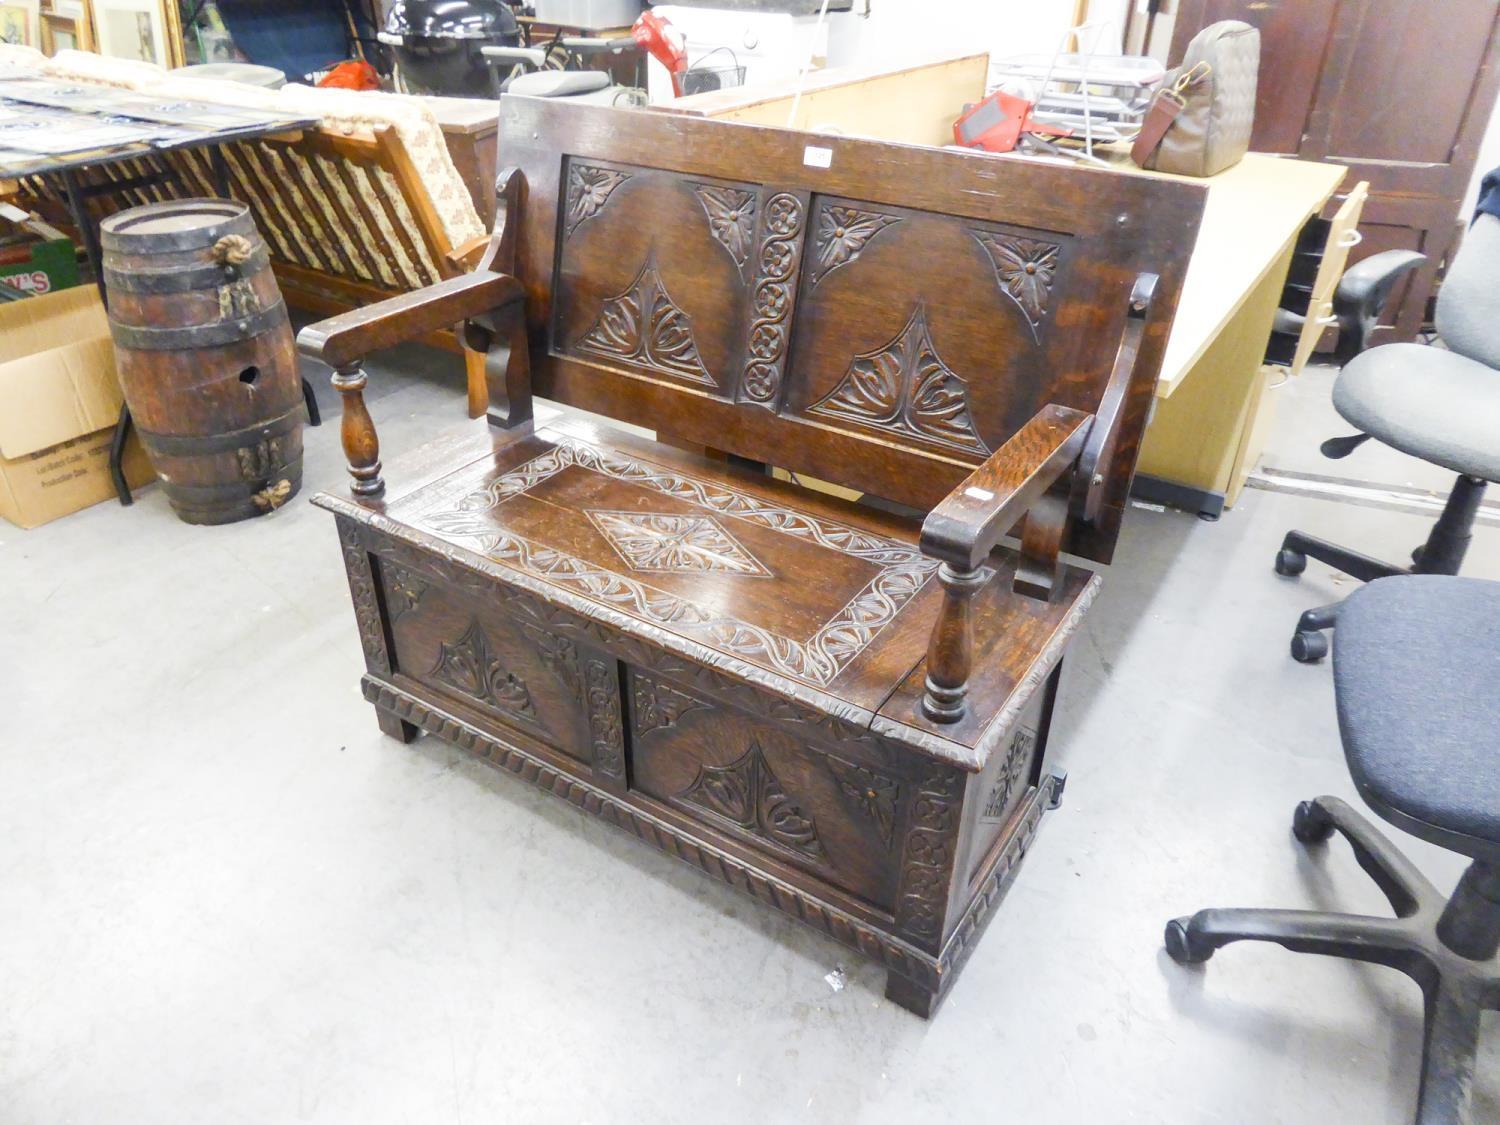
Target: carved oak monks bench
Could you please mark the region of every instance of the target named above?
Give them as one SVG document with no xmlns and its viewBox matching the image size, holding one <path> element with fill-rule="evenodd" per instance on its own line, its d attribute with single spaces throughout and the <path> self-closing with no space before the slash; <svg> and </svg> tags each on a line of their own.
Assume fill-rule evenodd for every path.
<svg viewBox="0 0 1500 1125">
<path fill-rule="evenodd" d="M 501 102 L 501 151 L 516 165 L 501 176 L 497 228 L 478 271 L 304 329 L 300 349 L 335 368 L 353 497 L 317 497 L 336 516 L 368 670 L 362 685 L 386 733 L 408 741 L 424 730 L 540 786 L 885 964 L 891 1000 L 929 1016 L 952 983 L 1063 785 L 1045 759 L 1061 661 L 1101 581 L 1083 562 L 1110 561 L 1157 371 L 1201 211 L 1202 187 L 1143 176 L 508 96 Z M 371 351 L 454 324 L 487 361 L 490 425 L 467 426 L 415 456 L 400 499 L 384 483 L 360 362 Z M 532 393 L 656 431 L 662 442 L 579 421 L 535 428 Z M 766 463 L 884 498 L 883 508 L 846 502 L 754 471 Z"/>
</svg>

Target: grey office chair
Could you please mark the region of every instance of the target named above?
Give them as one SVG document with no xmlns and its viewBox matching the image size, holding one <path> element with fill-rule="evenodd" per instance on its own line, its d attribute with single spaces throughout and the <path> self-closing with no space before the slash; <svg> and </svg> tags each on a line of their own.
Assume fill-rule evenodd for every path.
<svg viewBox="0 0 1500 1125">
<path fill-rule="evenodd" d="M 1473 860 L 1447 901 L 1381 833 L 1340 799 L 1326 796 L 1298 805 L 1291 825 L 1294 838 L 1308 846 L 1325 843 L 1336 830 L 1348 840 L 1360 865 L 1390 900 L 1396 918 L 1290 910 L 1210 909 L 1166 924 L 1166 952 L 1181 964 L 1204 962 L 1223 945 L 1244 940 L 1276 942 L 1293 951 L 1317 953 L 1393 967 L 1417 981 L 1425 997 L 1426 1032 L 1417 1118 L 1418 1125 L 1467 1125 L 1471 1119 L 1472 1084 L 1482 1011 L 1500 1009 L 1500 792 L 1496 782 L 1500 743 L 1500 583 L 1442 576 L 1403 576 L 1375 582 L 1346 599 L 1336 633 L 1333 670 L 1341 738 L 1350 771 L 1362 797 L 1383 818 L 1416 836 Z"/>
<path fill-rule="evenodd" d="M 1290 577 L 1302 574 L 1311 556 L 1361 581 L 1407 573 L 1453 575 L 1460 570 L 1487 482 L 1500 480 L 1500 273 L 1500 219 L 1482 214 L 1469 231 L 1444 280 L 1437 303 L 1437 327 L 1446 349 L 1402 342 L 1375 347 L 1350 359 L 1334 383 L 1333 406 L 1360 434 L 1323 443 L 1322 450 L 1329 457 L 1344 457 L 1370 438 L 1459 474 L 1444 510 L 1423 545 L 1413 552 L 1411 567 L 1392 565 L 1294 529 L 1286 535 L 1275 561 L 1276 573 Z M 1319 661 L 1329 650 L 1323 631 L 1335 627 L 1340 603 L 1303 612 L 1290 646 L 1293 657 L 1304 664 Z"/>
</svg>

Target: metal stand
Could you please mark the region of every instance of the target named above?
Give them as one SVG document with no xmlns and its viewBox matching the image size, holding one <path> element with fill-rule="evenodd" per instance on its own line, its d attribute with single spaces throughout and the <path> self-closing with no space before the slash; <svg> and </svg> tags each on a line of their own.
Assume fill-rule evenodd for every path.
<svg viewBox="0 0 1500 1125">
<path fill-rule="evenodd" d="M 1426 1016 L 1423 1064 L 1416 1120 L 1419 1125 L 1467 1125 L 1471 1120 L 1471 1097 L 1481 1012 L 1500 1008 L 1500 867 L 1475 859 L 1447 901 L 1391 842 L 1341 799 L 1324 796 L 1298 806 L 1293 821 L 1293 835 L 1306 846 L 1324 843 L 1337 831 L 1349 841 L 1359 863 L 1385 894 L 1397 917 L 1391 918 L 1295 910 L 1211 909 L 1166 924 L 1165 950 L 1182 965 L 1206 962 L 1218 948 L 1235 941 L 1273 941 L 1295 952 L 1314 953 L 1388 966 L 1414 979 L 1423 990 Z"/>
</svg>

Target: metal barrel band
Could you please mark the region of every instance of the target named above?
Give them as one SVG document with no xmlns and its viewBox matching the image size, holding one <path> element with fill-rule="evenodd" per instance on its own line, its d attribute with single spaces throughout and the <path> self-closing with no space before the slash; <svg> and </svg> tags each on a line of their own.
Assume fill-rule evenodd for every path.
<svg viewBox="0 0 1500 1125">
<path fill-rule="evenodd" d="M 228 452 L 249 447 L 293 431 L 304 421 L 305 405 L 299 400 L 297 404 L 281 415 L 268 421 L 233 431 L 206 435 L 185 435 L 165 434 L 136 427 L 141 438 L 152 451 L 168 456 L 189 456 L 208 453 Z"/>
<path fill-rule="evenodd" d="M 268 484 L 274 485 L 282 479 L 295 480 L 300 488 L 303 460 L 300 456 L 267 474 L 262 481 L 241 480 L 204 485 L 181 484 L 168 481 L 163 482 L 164 489 L 176 506 L 201 507 L 208 511 L 218 502 L 243 500 L 251 503 L 255 493 L 263 491 Z"/>
<path fill-rule="evenodd" d="M 212 289 L 236 278 L 269 267 L 269 252 L 263 243 L 256 247 L 245 262 L 236 266 L 214 264 L 179 270 L 152 270 L 122 271 L 106 263 L 102 270 L 106 287 L 113 292 L 127 292 L 145 294 L 171 294 Z"/>
<path fill-rule="evenodd" d="M 223 236 L 231 234 L 254 234 L 255 229 L 247 207 L 240 203 L 238 211 L 223 213 L 224 201 L 198 200 L 184 200 L 156 206 L 163 211 L 192 214 L 195 209 L 185 204 L 218 204 L 219 213 L 224 215 L 222 220 L 213 224 L 176 232 L 132 233 L 133 221 L 150 217 L 139 213 L 143 208 L 121 213 L 103 221 L 99 229 L 101 247 L 108 251 L 132 253 L 176 252 L 210 248 Z"/>
<path fill-rule="evenodd" d="M 240 342 L 259 336 L 289 322 L 285 302 L 278 297 L 276 304 L 249 316 L 188 327 L 156 328 L 120 324 L 111 317 L 110 325 L 115 344 L 120 347 L 145 351 L 194 349 Z"/>
</svg>

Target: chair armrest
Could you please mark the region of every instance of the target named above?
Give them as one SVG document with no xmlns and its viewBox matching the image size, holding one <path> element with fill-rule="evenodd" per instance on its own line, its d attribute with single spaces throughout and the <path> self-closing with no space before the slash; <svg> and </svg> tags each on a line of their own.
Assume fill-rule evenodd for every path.
<svg viewBox="0 0 1500 1125">
<path fill-rule="evenodd" d="M 296 337 L 299 352 L 335 368 L 331 382 L 343 401 L 341 436 L 354 495 L 373 501 L 384 493 L 377 433 L 362 396 L 368 380 L 361 363 L 369 353 L 418 338 L 444 326 L 456 326 L 456 335 L 468 350 L 484 354 L 489 403 L 488 418 L 490 425 L 511 430 L 531 424 L 532 404 L 524 288 L 515 275 L 515 250 L 526 191 L 525 177 L 517 169 L 507 168 L 497 177 L 496 224 L 485 246 L 464 247 L 465 255 L 481 254 L 474 272 L 309 325 Z"/>
<path fill-rule="evenodd" d="M 921 710 L 931 722 L 954 723 L 966 714 L 965 696 L 973 661 L 972 599 L 992 576 L 980 566 L 1001 537 L 1024 516 L 1013 588 L 1020 594 L 1047 600 L 1061 589 L 1059 556 L 1071 518 L 1087 523 L 1099 519 L 1120 434 L 1128 390 L 1138 376 L 1144 332 L 1158 280 L 1157 274 L 1141 273 L 1133 281 L 1117 351 L 1096 413 L 1090 414 L 1050 403 L 927 515 L 920 537 L 921 551 L 944 561 L 937 574 L 945 593 L 929 642 Z"/>
<path fill-rule="evenodd" d="M 509 274 L 484 271 L 451 279 L 310 325 L 296 337 L 299 352 L 335 368 L 331 383 L 342 399 L 341 437 L 354 495 L 372 500 L 384 495 L 378 435 L 362 395 L 368 380 L 362 362 L 369 353 L 423 336 L 440 327 L 458 324 L 461 341 L 479 337 L 486 351 L 486 374 L 491 392 L 491 423 L 512 428 L 530 421 L 531 411 L 523 287 Z"/>
<path fill-rule="evenodd" d="M 1044 408 L 935 508 L 923 523 L 919 546 L 924 553 L 944 561 L 937 574 L 945 593 L 929 642 L 922 709 L 929 719 L 950 724 L 963 716 L 973 651 L 972 599 L 993 575 L 980 565 L 1015 522 L 1024 518 L 1021 555 L 1017 565 L 1015 588 L 1022 593 L 1046 599 L 1057 589 L 1057 556 L 1068 521 L 1073 475 L 1095 423 L 1095 416 L 1053 404 Z"/>
<path fill-rule="evenodd" d="M 1396 286 L 1405 275 L 1427 261 L 1426 256 L 1415 251 L 1391 250 L 1370 256 L 1349 268 L 1339 282 L 1335 291 L 1333 306 L 1341 333 L 1335 357 L 1339 363 L 1347 362 L 1366 348 L 1370 334 L 1376 326 L 1380 314 Z"/>
<path fill-rule="evenodd" d="M 921 551 L 961 570 L 975 570 L 996 546 L 1000 538 L 1064 475 L 1070 471 L 1078 458 L 1094 421 L 1094 416 L 1059 405 L 1047 405 L 936 506 L 924 520 L 920 540 Z"/>
<path fill-rule="evenodd" d="M 521 282 L 508 274 L 479 272 L 450 279 L 309 325 L 297 335 L 297 350 L 336 369 L 358 363 L 372 352 L 413 340 L 429 333 L 493 311 L 524 298 Z"/>
</svg>

